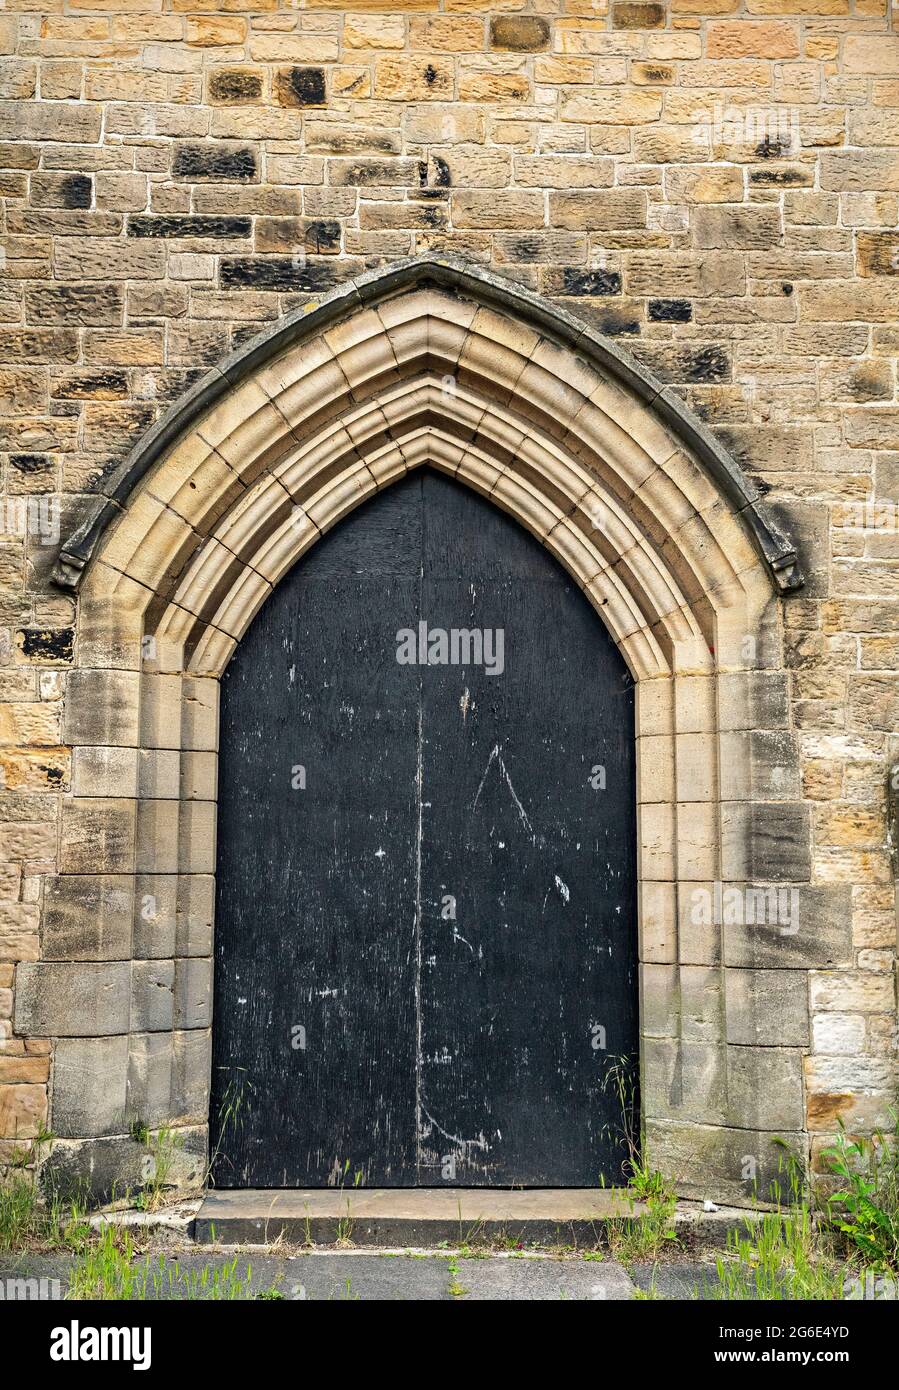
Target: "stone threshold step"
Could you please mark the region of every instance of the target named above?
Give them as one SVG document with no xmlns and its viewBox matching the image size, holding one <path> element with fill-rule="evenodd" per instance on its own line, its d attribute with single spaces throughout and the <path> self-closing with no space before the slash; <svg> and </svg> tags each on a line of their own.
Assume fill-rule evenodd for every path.
<svg viewBox="0 0 899 1390">
<path fill-rule="evenodd" d="M 193 1220 L 193 1238 L 200 1243 L 254 1244 L 267 1245 L 279 1239 L 294 1243 L 330 1244 L 341 1239 L 357 1245 L 429 1247 L 446 1241 L 454 1246 L 500 1240 L 516 1243 L 594 1245 L 602 1241 L 602 1224 L 612 1218 L 638 1218 L 645 1209 L 619 1189 L 535 1189 L 456 1188 L 450 1189 L 242 1189 L 209 1191 Z M 700 1205 L 681 1203 L 674 1219 L 681 1235 L 711 1247 L 724 1246 L 728 1231 L 743 1226 L 750 1212 L 730 1207 L 706 1213 Z"/>
</svg>

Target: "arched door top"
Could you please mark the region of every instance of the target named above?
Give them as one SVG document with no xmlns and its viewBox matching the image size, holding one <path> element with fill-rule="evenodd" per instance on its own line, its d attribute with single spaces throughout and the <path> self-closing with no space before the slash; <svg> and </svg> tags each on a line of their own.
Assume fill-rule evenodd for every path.
<svg viewBox="0 0 899 1390">
<path fill-rule="evenodd" d="M 56 577 L 61 586 L 76 590 L 89 561 L 101 552 L 105 531 L 121 514 L 152 470 L 229 400 L 256 382 L 283 414 L 284 434 L 302 431 L 309 418 L 296 420 L 271 388 L 274 364 L 334 341 L 333 357 L 349 359 L 375 355 L 379 332 L 391 343 L 394 372 L 421 367 L 423 358 L 453 374 L 453 345 L 444 343 L 451 356 L 441 357 L 438 331 L 429 341 L 431 321 L 468 329 L 479 308 L 518 328 L 518 335 L 498 334 L 492 362 L 479 362 L 495 391 L 505 392 L 510 407 L 522 406 L 515 386 L 528 364 L 540 367 L 554 379 L 555 401 L 543 401 L 556 425 L 566 434 L 565 405 L 579 418 L 594 393 L 585 394 L 583 376 L 605 382 L 621 398 L 618 425 L 639 444 L 646 433 L 665 434 L 695 462 L 746 529 L 779 591 L 792 591 L 803 584 L 794 547 L 765 513 L 757 487 L 673 389 L 664 385 L 619 346 L 571 314 L 505 278 L 451 255 L 409 258 L 350 280 L 319 300 L 295 310 L 221 362 L 190 389 L 142 437 L 119 467 L 107 477 L 79 526 L 62 545 Z M 417 318 L 407 316 L 398 321 L 389 304 L 428 290 L 436 291 Z M 377 382 L 339 373 L 337 384 L 344 396 L 370 395 Z M 601 431 L 608 422 L 596 417 L 591 426 Z M 404 363 L 399 356 L 397 339 L 408 355 Z M 590 451 L 590 428 L 582 441 Z M 224 439 L 216 441 L 226 459 Z M 557 394 L 567 385 L 567 401 Z"/>
</svg>

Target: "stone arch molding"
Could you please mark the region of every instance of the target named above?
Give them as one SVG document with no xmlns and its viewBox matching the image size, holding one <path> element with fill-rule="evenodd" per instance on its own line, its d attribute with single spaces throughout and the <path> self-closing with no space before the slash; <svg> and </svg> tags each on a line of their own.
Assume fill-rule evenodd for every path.
<svg viewBox="0 0 899 1390">
<path fill-rule="evenodd" d="M 754 1131 L 761 1151 L 769 1133 L 804 1129 L 797 1047 L 758 1046 L 743 1005 L 737 1035 L 729 1034 L 725 1007 L 704 1027 L 695 1020 L 695 993 L 731 990 L 721 925 L 692 923 L 689 906 L 698 888 L 755 878 L 784 882 L 784 863 L 764 863 L 766 808 L 782 815 L 796 763 L 787 718 L 777 596 L 802 585 L 794 550 L 767 518 L 752 483 L 675 395 L 580 321 L 500 278 L 444 256 L 410 261 L 364 276 L 292 314 L 208 374 L 143 438 L 61 550 L 56 580 L 78 593 L 76 663 L 68 678 L 65 740 L 73 746 L 73 785 L 63 799 L 60 864 L 43 903 L 43 960 L 19 966 L 16 1025 L 21 1033 L 55 1038 L 52 1127 L 59 1140 L 57 1161 L 95 1170 L 98 1143 L 117 1153 L 133 1121 L 182 1124 L 202 1148 L 208 1108 L 218 681 L 237 643 L 274 586 L 316 540 L 352 508 L 422 464 L 444 470 L 514 515 L 555 554 L 605 620 L 637 682 L 641 982 L 645 1120 L 661 1158 L 695 1151 L 731 1197 L 742 1188 L 738 1162 Z M 735 998 L 752 991 L 745 944 L 733 970 Z M 773 763 L 786 778 L 786 793 L 770 781 Z"/>
</svg>

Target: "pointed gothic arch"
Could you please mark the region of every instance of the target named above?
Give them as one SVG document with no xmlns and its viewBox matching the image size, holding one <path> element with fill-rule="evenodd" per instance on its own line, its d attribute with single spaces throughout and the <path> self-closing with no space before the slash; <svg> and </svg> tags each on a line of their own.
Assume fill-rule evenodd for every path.
<svg viewBox="0 0 899 1390">
<path fill-rule="evenodd" d="M 603 617 L 637 682 L 640 938 L 643 1014 L 644 1114 L 659 1163 L 672 1169 L 683 1154 L 694 1154 L 680 1181 L 733 1196 L 747 1188 L 736 1157 L 769 1152 L 771 1134 L 803 1130 L 800 1049 L 754 1045 L 744 1030 L 729 1034 L 725 1003 L 730 983 L 721 923 L 692 921 L 696 892 L 724 882 L 780 882 L 797 871 L 771 848 L 770 819 L 784 811 L 759 736 L 781 730 L 780 765 L 792 765 L 781 651 L 779 596 L 802 585 L 794 549 L 768 518 L 751 481 L 672 391 L 574 317 L 489 272 L 442 257 L 413 260 L 368 274 L 284 319 L 213 370 L 159 420 L 110 479 L 61 549 L 57 580 L 78 595 L 76 660 L 67 691 L 66 739 L 74 748 L 74 789 L 64 799 L 61 868 L 46 911 L 84 922 L 80 960 L 20 967 L 16 1028 L 58 1038 L 52 1114 L 53 1131 L 76 1146 L 127 1134 L 127 1116 L 204 1128 L 207 1117 L 215 819 L 218 680 L 245 629 L 280 579 L 329 527 L 371 495 L 424 464 L 441 469 L 513 514 L 556 555 Z M 171 965 L 171 1012 L 149 1027 L 149 994 Z M 90 1019 L 74 1034 L 63 1005 L 76 977 Z M 708 1027 L 696 1024 L 696 990 L 725 1000 Z M 763 1095 L 774 1085 L 780 1100 L 776 1125 Z M 89 1084 L 98 1065 L 107 1084 Z"/>
</svg>

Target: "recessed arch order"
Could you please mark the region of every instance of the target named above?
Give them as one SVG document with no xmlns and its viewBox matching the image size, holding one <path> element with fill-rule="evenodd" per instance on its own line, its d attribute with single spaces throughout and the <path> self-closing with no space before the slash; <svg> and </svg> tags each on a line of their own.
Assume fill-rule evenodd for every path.
<svg viewBox="0 0 899 1390">
<path fill-rule="evenodd" d="M 600 612 L 637 681 L 640 919 L 644 988 L 657 967 L 677 973 L 684 955 L 678 940 L 687 896 L 696 885 L 744 877 L 748 853 L 731 854 L 729 829 L 755 793 L 752 741 L 761 691 L 783 681 L 778 597 L 802 586 L 795 550 L 767 516 L 754 484 L 675 394 L 586 324 L 505 279 L 449 256 L 411 260 L 369 273 L 287 316 L 207 374 L 149 431 L 87 506 L 83 522 L 61 547 L 56 581 L 78 593 L 76 657 L 67 692 L 66 739 L 74 747 L 74 787 L 64 796 L 60 896 L 90 895 L 98 922 L 111 913 L 110 892 L 129 895 L 135 925 L 121 965 L 138 958 L 139 901 L 149 893 L 163 921 L 156 950 L 184 963 L 183 977 L 201 980 L 212 928 L 218 680 L 247 626 L 281 577 L 327 529 L 366 498 L 423 464 L 443 470 L 513 514 L 555 554 Z M 128 1023 L 104 1031 L 112 1084 L 87 1121 L 54 1111 L 54 1132 L 74 1139 L 118 1132 L 111 1095 L 135 1112 L 152 1071 L 158 1121 L 205 1124 L 202 1072 L 210 1018 L 177 1003 L 165 1044 L 142 1028 L 132 986 Z M 644 1037 L 646 1121 L 665 1128 L 697 1125 L 713 1136 L 757 1124 L 730 1096 L 727 1038 L 714 1039 L 698 1085 L 684 1083 L 682 1038 Z M 726 968 L 709 946 L 709 969 Z"/>
<path fill-rule="evenodd" d="M 795 551 L 764 513 L 754 484 L 681 401 L 617 347 L 565 312 L 493 274 L 447 257 L 411 260 L 367 275 L 292 314 L 213 370 L 162 417 L 111 476 L 80 527 L 62 546 L 57 579 L 76 588 L 91 558 L 153 590 L 156 615 L 163 600 L 184 615 L 162 629 L 188 648 L 174 668 L 210 669 L 196 651 L 219 655 L 234 636 L 235 612 L 248 621 L 256 603 L 322 531 L 368 494 L 428 460 L 517 514 L 559 557 L 588 591 L 640 673 L 658 645 L 670 667 L 672 645 L 711 628 L 711 610 L 729 601 L 743 574 L 762 562 L 780 591 L 801 585 Z"/>
</svg>

